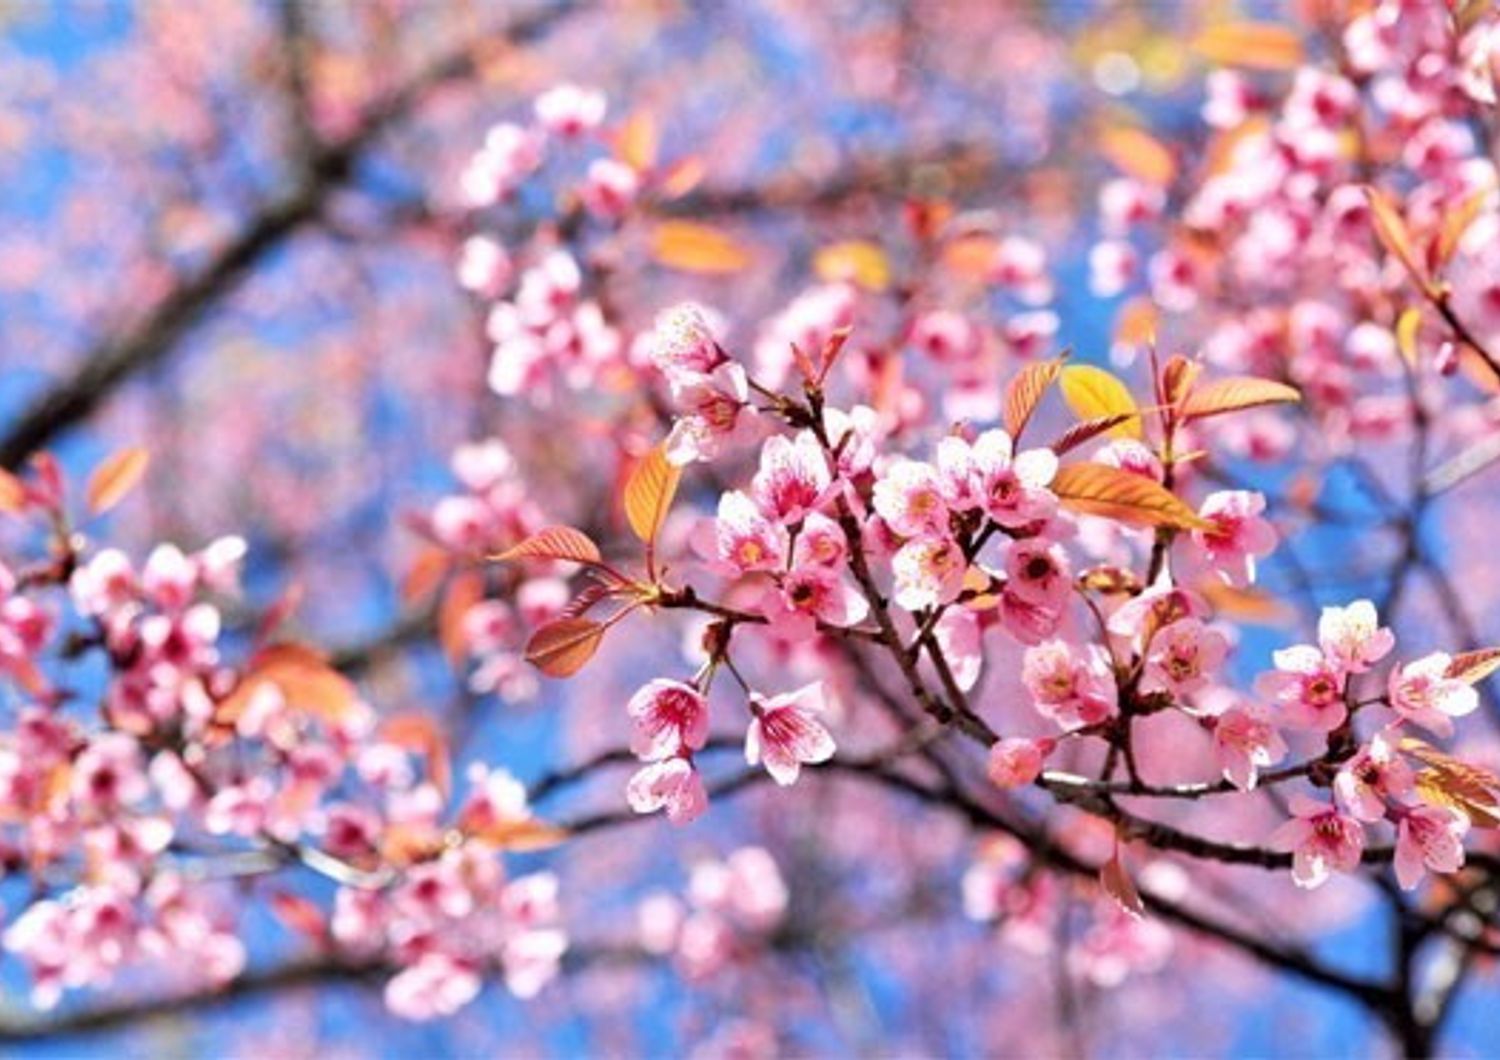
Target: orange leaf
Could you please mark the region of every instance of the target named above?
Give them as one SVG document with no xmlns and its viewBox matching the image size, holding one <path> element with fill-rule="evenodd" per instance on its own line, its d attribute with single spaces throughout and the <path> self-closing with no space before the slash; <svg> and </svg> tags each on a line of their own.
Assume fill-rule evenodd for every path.
<svg viewBox="0 0 1500 1060">
<path fill-rule="evenodd" d="M 1125 173 L 1145 183 L 1160 186 L 1170 185 L 1178 170 L 1171 150 L 1144 130 L 1129 126 L 1113 126 L 1102 129 L 1099 134 L 1099 149 L 1103 156 Z"/>
<path fill-rule="evenodd" d="M 814 272 L 823 280 L 832 282 L 849 281 L 869 291 L 877 293 L 885 291 L 890 283 L 890 266 L 884 250 L 877 244 L 867 241 L 846 241 L 823 247 L 813 257 Z"/>
<path fill-rule="evenodd" d="M 379 730 L 381 740 L 425 757 L 432 781 L 446 798 L 451 790 L 451 764 L 445 735 L 431 715 L 413 712 L 392 716 L 383 722 Z"/>
<path fill-rule="evenodd" d="M 566 677 L 575 673 L 585 665 L 596 651 L 601 641 L 606 627 L 599 623 L 585 618 L 562 618 L 543 626 L 534 633 L 526 645 L 526 659 L 549 677 Z"/>
<path fill-rule="evenodd" d="M 1296 618 L 1293 610 L 1270 594 L 1254 588 L 1238 588 L 1228 585 L 1216 578 L 1206 580 L 1195 589 L 1206 598 L 1217 614 L 1245 622 L 1266 626 L 1282 626 L 1290 624 Z"/>
<path fill-rule="evenodd" d="M 1064 505 L 1072 510 L 1103 516 L 1134 525 L 1191 529 L 1210 529 L 1212 524 L 1201 518 L 1179 498 L 1154 481 L 1138 474 L 1096 463 L 1078 463 L 1060 468 L 1051 486 Z"/>
<path fill-rule="evenodd" d="M 1424 291 L 1430 289 L 1430 284 L 1413 245 L 1409 231 L 1401 214 L 1384 193 L 1375 187 L 1366 185 L 1364 190 L 1372 209 L 1372 219 L 1377 237 L 1383 246 L 1401 262 L 1411 276 Z"/>
<path fill-rule="evenodd" d="M 274 915 L 290 928 L 317 941 L 324 941 L 326 934 L 324 915 L 320 907 L 309 899 L 283 891 L 277 891 L 270 896 L 270 908 Z"/>
<path fill-rule="evenodd" d="M 1184 419 L 1195 419 L 1274 404 L 1300 401 L 1300 392 L 1295 388 L 1278 382 L 1252 377 L 1233 377 L 1212 382 L 1192 390 L 1181 409 Z"/>
<path fill-rule="evenodd" d="M 217 720 L 227 725 L 236 722 L 256 693 L 267 685 L 275 686 L 290 708 L 336 724 L 348 718 L 358 702 L 357 689 L 351 681 L 332 668 L 323 656 L 307 646 L 291 643 L 267 646 L 256 653 L 234 691 L 219 704 Z"/>
<path fill-rule="evenodd" d="M 1138 413 L 1138 408 L 1126 385 L 1111 373 L 1101 368 L 1088 365 L 1070 365 L 1063 368 L 1060 377 L 1060 386 L 1064 399 L 1080 420 L 1093 420 L 1117 415 Z M 1138 417 L 1125 420 L 1108 431 L 1113 437 L 1142 438 L 1142 429 Z"/>
<path fill-rule="evenodd" d="M 648 111 L 636 111 L 618 131 L 615 138 L 616 152 L 621 160 L 639 172 L 648 171 L 654 167 L 658 156 L 659 135 L 655 118 Z"/>
<path fill-rule="evenodd" d="M 681 469 L 671 464 L 666 458 L 664 442 L 655 447 L 637 463 L 624 487 L 623 502 L 627 520 L 638 538 L 649 546 L 653 545 L 672 503 L 680 481 Z"/>
<path fill-rule="evenodd" d="M 568 526 L 553 526 L 541 530 L 508 549 L 490 558 L 500 562 L 526 558 L 568 561 L 586 564 L 600 563 L 601 555 L 596 544 L 583 532 Z"/>
<path fill-rule="evenodd" d="M 149 465 L 150 457 L 147 451 L 138 447 L 131 447 L 113 454 L 97 467 L 90 478 L 86 493 L 86 501 L 91 514 L 100 514 L 114 507 L 137 485 Z"/>
<path fill-rule="evenodd" d="M 1004 398 L 1004 419 L 1006 430 L 1014 439 L 1020 436 L 1049 387 L 1055 382 L 1062 369 L 1063 362 L 1061 358 L 1027 364 L 1011 379 L 1006 388 Z"/>
<path fill-rule="evenodd" d="M 1463 681 L 1468 684 L 1473 685 L 1483 680 L 1500 668 L 1500 648 L 1488 648 L 1463 653 L 1453 656 L 1445 673 L 1445 677 Z"/>
<path fill-rule="evenodd" d="M 1434 268 L 1441 269 L 1449 262 L 1456 250 L 1461 239 L 1478 215 L 1494 190 L 1492 186 L 1486 186 L 1470 195 L 1454 210 L 1445 213 L 1434 249 Z"/>
<path fill-rule="evenodd" d="M 1127 303 L 1121 310 L 1115 324 L 1114 345 L 1118 347 L 1140 347 L 1154 344 L 1157 326 L 1157 310 L 1148 298 L 1137 298 Z"/>
<path fill-rule="evenodd" d="M 658 263 L 681 271 L 712 274 L 725 274 L 739 271 L 750 263 L 750 253 L 731 235 L 719 229 L 694 222 L 670 220 L 658 223 L 653 235 L 653 256 Z"/>
<path fill-rule="evenodd" d="M 438 547 L 430 546 L 422 549 L 418 554 L 402 580 L 400 587 L 400 598 L 404 604 L 413 605 L 425 600 L 434 593 L 449 569 L 451 558 L 447 551 Z"/>
<path fill-rule="evenodd" d="M 495 820 L 466 830 L 472 838 L 502 850 L 517 852 L 528 852 L 551 848 L 565 841 L 568 835 L 567 830 L 535 818 Z"/>
<path fill-rule="evenodd" d="M 943 261 L 947 268 L 961 275 L 987 282 L 992 273 L 999 244 L 995 237 L 979 233 L 972 233 L 950 240 L 943 250 Z"/>
<path fill-rule="evenodd" d="M 697 156 L 687 156 L 672 163 L 660 177 L 658 187 L 659 194 L 663 199 L 670 200 L 679 198 L 689 193 L 701 183 L 706 174 L 706 168 L 702 159 Z"/>
<path fill-rule="evenodd" d="M 1290 70 L 1302 65 L 1304 50 L 1301 38 L 1291 27 L 1271 22 L 1239 21 L 1219 24 L 1204 30 L 1192 43 L 1193 50 L 1209 62 L 1226 66 L 1235 66 L 1266 70 Z"/>
<path fill-rule="evenodd" d="M 24 485 L 16 475 L 0 467 L 0 512 L 13 513 L 21 511 L 25 507 L 26 497 L 26 490 Z"/>
<path fill-rule="evenodd" d="M 438 610 L 437 621 L 439 641 L 450 664 L 456 672 L 463 667 L 468 651 L 464 630 L 464 621 L 470 610 L 485 598 L 485 583 L 482 573 L 470 570 L 459 574 L 452 579 L 444 591 Z"/>
</svg>

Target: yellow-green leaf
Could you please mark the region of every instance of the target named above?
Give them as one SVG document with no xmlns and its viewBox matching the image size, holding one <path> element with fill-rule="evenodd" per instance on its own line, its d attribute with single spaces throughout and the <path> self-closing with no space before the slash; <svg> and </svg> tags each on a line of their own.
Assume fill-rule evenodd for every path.
<svg viewBox="0 0 1500 1060">
<path fill-rule="evenodd" d="M 823 280 L 832 282 L 849 281 L 871 292 L 879 293 L 886 290 L 890 282 L 890 265 L 884 250 L 877 244 L 867 241 L 846 241 L 823 247 L 813 257 L 814 272 Z"/>
<path fill-rule="evenodd" d="M 1080 420 L 1095 420 L 1115 415 L 1139 412 L 1136 403 L 1124 383 L 1107 370 L 1089 365 L 1068 365 L 1061 370 L 1060 385 L 1064 400 Z M 1111 429 L 1109 433 L 1115 437 L 1142 438 L 1142 428 L 1138 418 L 1132 418 Z"/>
<path fill-rule="evenodd" d="M 1180 499 L 1153 480 L 1139 474 L 1097 463 L 1078 463 L 1060 468 L 1051 486 L 1065 507 L 1077 511 L 1106 517 L 1134 525 L 1183 529 L 1210 529 L 1212 524 L 1201 518 Z"/>
</svg>

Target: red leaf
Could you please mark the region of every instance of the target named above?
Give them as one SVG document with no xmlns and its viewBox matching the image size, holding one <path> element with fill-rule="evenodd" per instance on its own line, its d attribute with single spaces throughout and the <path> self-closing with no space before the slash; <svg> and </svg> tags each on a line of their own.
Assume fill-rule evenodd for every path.
<svg viewBox="0 0 1500 1060">
<path fill-rule="evenodd" d="M 1006 430 L 1014 439 L 1019 437 L 1048 389 L 1057 380 L 1063 365 L 1062 357 L 1027 365 L 1011 379 L 1005 390 L 1003 414 Z"/>
<path fill-rule="evenodd" d="M 590 660 L 600 644 L 606 627 L 599 623 L 585 618 L 561 618 L 542 627 L 533 634 L 526 647 L 526 659 L 550 677 L 567 677 L 577 672 Z"/>
</svg>

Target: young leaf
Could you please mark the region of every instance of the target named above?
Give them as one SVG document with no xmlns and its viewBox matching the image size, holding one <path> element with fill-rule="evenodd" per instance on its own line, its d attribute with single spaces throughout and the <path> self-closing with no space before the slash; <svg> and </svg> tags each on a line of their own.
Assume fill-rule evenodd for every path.
<svg viewBox="0 0 1500 1060">
<path fill-rule="evenodd" d="M 1460 680 L 1471 685 L 1477 684 L 1500 668 L 1500 648 L 1488 648 L 1458 654 L 1452 658 L 1445 674 L 1448 678 Z"/>
<path fill-rule="evenodd" d="M 680 271 L 710 274 L 726 274 L 739 271 L 750 263 L 750 253 L 733 237 L 720 229 L 693 222 L 672 220 L 659 223 L 653 235 L 653 256 L 658 263 Z"/>
<path fill-rule="evenodd" d="M 86 492 L 86 503 L 91 514 L 100 514 L 114 507 L 139 483 L 149 464 L 150 458 L 147 451 L 137 446 L 114 453 L 98 466 L 90 477 Z"/>
<path fill-rule="evenodd" d="M 1018 438 L 1034 413 L 1046 391 L 1057 379 L 1064 363 L 1060 358 L 1027 364 L 1010 381 L 1005 390 L 1003 414 L 1006 430 L 1013 438 Z"/>
<path fill-rule="evenodd" d="M 573 675 L 590 660 L 601 642 L 606 626 L 587 618 L 560 618 L 536 630 L 526 645 L 525 654 L 526 660 L 549 676 L 562 678 Z"/>
<path fill-rule="evenodd" d="M 1212 525 L 1201 518 L 1181 500 L 1153 480 L 1138 474 L 1096 463 L 1078 463 L 1060 468 L 1051 486 L 1064 505 L 1072 510 L 1106 517 L 1134 525 L 1183 529 L 1208 529 Z"/>
<path fill-rule="evenodd" d="M 653 448 L 634 468 L 624 488 L 624 510 L 630 526 L 640 540 L 649 546 L 653 545 L 672 503 L 680 480 L 681 470 L 667 460 L 664 442 Z"/>
<path fill-rule="evenodd" d="M 469 611 L 485 599 L 485 579 L 479 571 L 470 569 L 455 575 L 445 587 L 437 612 L 438 640 L 451 667 L 457 672 L 461 672 L 468 654 L 468 644 L 464 624 Z"/>
<path fill-rule="evenodd" d="M 1410 234 L 1402 215 L 1383 192 L 1372 186 L 1366 185 L 1364 190 L 1371 207 L 1372 219 L 1376 234 L 1381 244 L 1401 262 L 1416 283 L 1426 292 L 1432 288 L 1429 280 L 1412 243 Z"/>
<path fill-rule="evenodd" d="M 869 291 L 877 293 L 885 291 L 890 283 L 890 265 L 883 249 L 877 244 L 867 241 L 846 241 L 823 247 L 813 257 L 814 272 L 823 280 L 832 282 L 849 281 Z"/>
<path fill-rule="evenodd" d="M 1106 370 L 1091 365 L 1069 365 L 1062 369 L 1060 379 L 1062 394 L 1069 407 L 1080 420 L 1092 420 L 1125 413 L 1139 413 L 1137 405 L 1123 382 Z M 1142 431 L 1139 419 L 1131 417 L 1109 431 L 1113 437 L 1141 438 Z"/>
<path fill-rule="evenodd" d="M 1051 444 L 1050 448 L 1060 456 L 1138 416 L 1136 412 L 1126 412 L 1080 422 L 1069 429 Z"/>
<path fill-rule="evenodd" d="M 0 512 L 10 513 L 19 512 L 24 508 L 27 497 L 25 486 L 17 476 L 7 470 L 0 468 Z"/>
<path fill-rule="evenodd" d="M 270 908 L 273 914 L 288 927 L 318 942 L 326 941 L 326 927 L 324 913 L 319 905 L 307 898 L 284 891 L 277 890 L 270 897 Z"/>
<path fill-rule="evenodd" d="M 349 718 L 358 703 L 358 692 L 353 683 L 333 668 L 323 656 L 311 648 L 296 643 L 283 643 L 263 648 L 254 655 L 238 685 L 218 706 L 215 720 L 230 726 L 241 716 L 256 694 L 269 685 L 279 691 L 289 708 L 320 719 L 330 724 L 337 724 Z"/>
<path fill-rule="evenodd" d="M 1398 318 L 1395 329 L 1395 334 L 1398 350 L 1409 366 L 1413 367 L 1417 365 L 1419 352 L 1418 335 L 1422 322 L 1422 310 L 1415 305 L 1405 309 Z"/>
<path fill-rule="evenodd" d="M 1131 126 L 1112 126 L 1099 130 L 1098 145 L 1101 154 L 1123 172 L 1145 183 L 1164 187 L 1171 184 L 1177 172 L 1176 160 L 1168 147 L 1145 131 Z"/>
<path fill-rule="evenodd" d="M 569 526 L 552 526 L 543 529 L 491 558 L 498 562 L 506 562 L 524 558 L 554 560 L 591 564 L 600 562 L 602 557 L 597 545 L 583 532 Z"/>
<path fill-rule="evenodd" d="M 639 172 L 647 172 L 656 165 L 659 137 L 656 121 L 649 111 L 639 111 L 631 115 L 615 135 L 615 147 L 620 160 Z"/>
<path fill-rule="evenodd" d="M 452 772 L 446 737 L 431 714 L 412 712 L 390 716 L 380 726 L 379 733 L 382 741 L 422 756 L 426 759 L 428 772 L 433 783 L 446 798 L 451 790 Z"/>
<path fill-rule="evenodd" d="M 1278 382 L 1252 377 L 1235 377 L 1214 381 L 1193 390 L 1182 405 L 1181 413 L 1185 421 L 1274 404 L 1300 401 L 1300 392 L 1295 388 Z"/>
<path fill-rule="evenodd" d="M 517 819 L 500 819 L 464 826 L 465 833 L 476 840 L 498 849 L 513 852 L 530 852 L 551 848 L 565 841 L 568 836 L 567 830 L 532 817 Z"/>
<path fill-rule="evenodd" d="M 1145 915 L 1145 906 L 1124 864 L 1118 845 L 1111 858 L 1101 867 L 1099 879 L 1101 887 L 1120 907 L 1124 912 L 1137 920 Z"/>
<path fill-rule="evenodd" d="M 1445 214 L 1442 225 L 1433 248 L 1433 267 L 1441 270 L 1452 258 L 1464 234 L 1478 216 L 1494 189 L 1489 184 L 1469 196 L 1455 209 Z"/>
<path fill-rule="evenodd" d="M 1301 39 L 1291 27 L 1271 22 L 1235 21 L 1209 27 L 1192 42 L 1193 50 L 1206 60 L 1219 65 L 1243 67 L 1270 71 L 1295 69 L 1302 64 L 1304 51 Z"/>
</svg>

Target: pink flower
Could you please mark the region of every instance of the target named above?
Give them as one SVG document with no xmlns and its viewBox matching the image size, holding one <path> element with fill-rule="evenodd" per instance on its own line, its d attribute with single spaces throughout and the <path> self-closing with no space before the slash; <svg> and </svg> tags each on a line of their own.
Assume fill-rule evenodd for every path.
<svg viewBox="0 0 1500 1060">
<path fill-rule="evenodd" d="M 1332 871 L 1351 872 L 1359 866 L 1364 847 L 1364 830 L 1358 821 L 1342 814 L 1333 805 L 1317 802 L 1298 792 L 1291 797 L 1290 806 L 1295 817 L 1281 826 L 1269 837 L 1267 844 L 1271 849 L 1293 853 L 1293 878 L 1298 887 L 1313 889 L 1326 882 Z"/>
<path fill-rule="evenodd" d="M 1463 866 L 1465 858 L 1462 840 L 1471 825 L 1465 816 L 1447 807 L 1421 806 L 1404 811 L 1398 824 L 1394 868 L 1400 886 L 1406 890 L 1414 890 L 1427 870 L 1439 873 L 1453 873 Z"/>
<path fill-rule="evenodd" d="M 1325 657 L 1334 665 L 1347 673 L 1363 673 L 1390 652 L 1394 645 L 1394 635 L 1389 629 L 1380 627 L 1374 606 L 1369 600 L 1359 600 L 1343 608 L 1327 607 L 1322 610 L 1318 626 L 1319 642 Z"/>
<path fill-rule="evenodd" d="M 150 795 L 150 787 L 139 745 L 134 737 L 118 732 L 106 732 L 97 736 L 76 758 L 71 777 L 71 790 L 73 798 L 80 807 L 96 812 L 107 812 L 139 801 Z"/>
<path fill-rule="evenodd" d="M 709 311 L 694 303 L 684 302 L 668 308 L 657 314 L 647 346 L 651 360 L 670 382 L 709 375 L 730 359 L 719 345 Z"/>
<path fill-rule="evenodd" d="M 1208 495 L 1199 510 L 1199 515 L 1214 526 L 1209 530 L 1192 530 L 1190 541 L 1210 568 L 1218 572 L 1229 584 L 1242 587 L 1255 580 L 1255 559 L 1269 555 L 1277 545 L 1277 535 L 1270 523 L 1259 517 L 1265 506 L 1263 494 L 1246 491 L 1220 491 Z"/>
<path fill-rule="evenodd" d="M 707 375 L 682 376 L 673 381 L 673 398 L 682 415 L 674 423 L 666 444 L 666 454 L 670 462 L 677 466 L 714 459 L 733 440 L 739 437 L 749 418 L 744 415 L 748 410 L 748 384 L 742 366 L 726 362 Z"/>
<path fill-rule="evenodd" d="M 814 435 L 809 431 L 802 431 L 793 442 L 780 434 L 769 438 L 762 449 L 759 468 L 752 481 L 752 494 L 766 516 L 784 525 L 793 525 L 821 506 L 828 496 L 832 481 L 827 459 Z"/>
<path fill-rule="evenodd" d="M 678 757 L 648 764 L 634 775 L 628 783 L 626 793 L 628 803 L 635 812 L 645 814 L 664 809 L 669 820 L 676 824 L 686 824 L 699 817 L 707 805 L 707 795 L 700 776 L 689 760 Z"/>
<path fill-rule="evenodd" d="M 1344 699 L 1344 673 L 1327 660 L 1318 649 L 1308 645 L 1299 645 L 1277 651 L 1272 655 L 1277 670 L 1261 674 L 1254 683 L 1258 693 L 1276 700 L 1281 709 L 1284 724 L 1298 728 L 1331 731 L 1342 725 L 1349 714 Z"/>
<path fill-rule="evenodd" d="M 1024 600 L 1051 610 L 1060 610 L 1066 603 L 1071 587 L 1071 573 L 1067 555 L 1061 545 L 1043 536 L 1017 541 L 1011 544 L 1006 554 L 1007 590 Z"/>
<path fill-rule="evenodd" d="M 1179 696 L 1199 690 L 1209 681 L 1223 663 L 1228 651 L 1228 640 L 1223 634 L 1194 618 L 1182 618 L 1159 630 L 1152 639 L 1145 667 L 1142 688 L 1146 690 L 1164 690 Z"/>
<path fill-rule="evenodd" d="M 721 495 L 715 529 L 718 557 L 741 573 L 779 570 L 784 566 L 787 544 L 787 533 L 784 527 L 765 518 L 750 497 L 738 490 Z"/>
<path fill-rule="evenodd" d="M 423 954 L 416 962 L 401 971 L 386 984 L 384 998 L 387 1008 L 396 1015 L 409 1020 L 428 1020 L 452 1015 L 472 1001 L 479 993 L 482 981 L 477 969 L 467 961 L 461 961 L 440 952 Z"/>
<path fill-rule="evenodd" d="M 708 711 L 706 699 L 698 689 L 678 681 L 656 679 L 639 689 L 627 703 L 627 711 L 637 727 L 630 746 L 634 754 L 648 761 L 660 760 L 687 751 L 700 750 L 706 741 L 708 730 Z"/>
<path fill-rule="evenodd" d="M 934 635 L 959 689 L 968 692 L 978 681 L 983 663 L 982 632 L 978 616 L 972 611 L 964 608 L 953 608 L 944 612 L 934 628 Z"/>
<path fill-rule="evenodd" d="M 924 536 L 910 540 L 900 548 L 892 560 L 894 579 L 894 600 L 900 607 L 913 611 L 948 603 L 956 599 L 961 590 L 968 563 L 958 543 L 949 537 Z"/>
<path fill-rule="evenodd" d="M 534 112 L 538 122 L 548 131 L 560 136 L 572 138 L 597 128 L 603 120 L 606 112 L 607 102 L 604 93 L 570 84 L 563 84 L 552 88 L 538 96 L 534 102 Z"/>
<path fill-rule="evenodd" d="M 1463 680 L 1446 676 L 1452 660 L 1446 653 L 1437 652 L 1393 670 L 1389 676 L 1388 691 L 1391 706 L 1402 718 L 1441 736 L 1451 735 L 1453 731 L 1451 718 L 1467 715 L 1477 708 L 1479 701 L 1477 690 Z"/>
<path fill-rule="evenodd" d="M 981 347 L 981 334 L 970 319 L 961 313 L 947 310 L 937 310 L 921 314 L 913 324 L 909 340 L 912 346 L 938 362 L 951 362 L 968 360 L 979 354 Z"/>
<path fill-rule="evenodd" d="M 1384 733 L 1378 733 L 1362 748 L 1342 765 L 1334 779 L 1333 790 L 1339 802 L 1348 813 L 1362 821 L 1373 822 L 1385 819 L 1388 800 L 1398 799 L 1411 791 L 1414 785 L 1413 771 L 1396 752 L 1396 748 Z"/>
<path fill-rule="evenodd" d="M 1011 789 L 1031 784 L 1041 773 L 1046 759 L 1055 746 L 1055 741 L 1050 739 L 1007 738 L 996 742 L 990 749 L 987 765 L 987 774 L 990 780 L 1001 789 Z"/>
<path fill-rule="evenodd" d="M 1256 786 L 1259 770 L 1279 762 L 1287 755 L 1287 746 L 1277 730 L 1263 712 L 1253 707 L 1236 707 L 1226 710 L 1216 718 L 1213 732 L 1215 759 L 1224 776 L 1240 790 L 1249 791 Z"/>
<path fill-rule="evenodd" d="M 1107 654 L 1097 645 L 1074 646 L 1060 640 L 1052 640 L 1027 649 L 1023 657 L 1021 679 L 1031 696 L 1038 712 L 1056 722 L 1067 732 L 1095 724 L 1113 715 L 1117 709 L 1117 689 Z"/>
<path fill-rule="evenodd" d="M 616 220 L 624 216 L 635 202 L 640 186 L 640 177 L 632 167 L 613 159 L 603 158 L 594 160 L 589 166 L 586 179 L 578 192 L 586 209 L 597 217 L 607 220 Z"/>
<path fill-rule="evenodd" d="M 1049 449 L 1034 449 L 1014 455 L 1012 439 L 1004 430 L 994 429 L 982 433 L 971 448 L 977 478 L 977 495 L 981 497 L 984 509 L 991 518 L 1002 526 L 1012 528 L 1022 527 L 1050 518 L 1056 510 L 1057 500 L 1048 488 L 1058 469 L 1057 456 Z"/>
<path fill-rule="evenodd" d="M 875 510 L 895 533 L 905 537 L 932 536 L 945 536 L 949 529 L 949 515 L 937 471 L 928 464 L 901 458 L 886 468 L 874 488 L 872 502 Z"/>
<path fill-rule="evenodd" d="M 760 608 L 775 634 L 789 640 L 803 640 L 814 636 L 819 622 L 841 627 L 854 626 L 868 615 L 868 603 L 858 590 L 829 567 L 809 566 L 792 570 L 781 578 L 779 585 L 770 587 L 761 599 Z"/>
<path fill-rule="evenodd" d="M 820 681 L 794 691 L 766 699 L 752 694 L 750 705 L 754 717 L 749 726 L 746 739 L 746 761 L 752 766 L 762 763 L 775 782 L 784 787 L 797 781 L 802 765 L 821 763 L 831 758 L 836 749 L 835 741 L 816 716 L 824 710 L 823 688 Z"/>
</svg>

